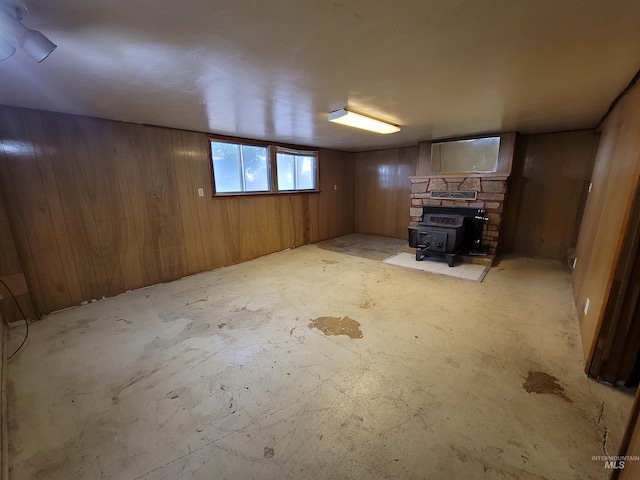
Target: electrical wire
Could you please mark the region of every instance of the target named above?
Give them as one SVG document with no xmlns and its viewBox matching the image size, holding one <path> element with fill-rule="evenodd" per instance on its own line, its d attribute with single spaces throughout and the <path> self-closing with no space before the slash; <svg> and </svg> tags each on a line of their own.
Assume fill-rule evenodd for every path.
<svg viewBox="0 0 640 480">
<path fill-rule="evenodd" d="M 21 350 L 29 336 L 29 324 L 25 314 L 20 305 L 16 297 L 11 290 L 4 281 L 0 278 L 0 282 L 11 295 L 19 310 L 24 320 L 26 327 L 26 333 L 24 338 L 22 342 L 18 348 L 6 359 L 10 360 Z"/>
</svg>

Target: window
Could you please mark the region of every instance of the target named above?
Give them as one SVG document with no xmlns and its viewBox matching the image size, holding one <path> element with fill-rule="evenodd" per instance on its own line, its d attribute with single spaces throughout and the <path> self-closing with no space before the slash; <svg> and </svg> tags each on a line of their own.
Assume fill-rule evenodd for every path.
<svg viewBox="0 0 640 480">
<path fill-rule="evenodd" d="M 317 152 L 307 152 L 278 148 L 276 158 L 278 186 L 278 191 L 286 191 L 317 190 Z"/>
<path fill-rule="evenodd" d="M 211 147 L 215 189 L 216 193 L 266 192 L 270 190 L 269 151 L 268 147 L 217 141 L 211 141 Z"/>
<path fill-rule="evenodd" d="M 482 138 L 433 143 L 431 149 L 431 168 L 433 173 L 483 172 L 495 172 L 497 167 L 499 154 L 500 141 L 500 137 L 486 137 Z"/>
<path fill-rule="evenodd" d="M 293 150 L 288 148 L 247 143 L 237 143 L 224 140 L 210 139 L 211 147 L 213 178 L 215 194 L 220 196 L 249 194 L 272 193 L 289 193 L 318 191 L 318 152 L 312 151 Z"/>
</svg>

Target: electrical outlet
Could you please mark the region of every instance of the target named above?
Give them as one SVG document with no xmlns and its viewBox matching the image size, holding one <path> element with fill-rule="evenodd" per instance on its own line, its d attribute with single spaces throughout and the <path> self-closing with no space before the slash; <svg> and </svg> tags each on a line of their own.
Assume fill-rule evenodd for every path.
<svg viewBox="0 0 640 480">
<path fill-rule="evenodd" d="M 204 197 L 204 190 L 203 188 L 198 188 L 197 190 L 199 198 L 200 197 Z"/>
<path fill-rule="evenodd" d="M 587 298 L 585 303 L 584 310 L 584 315 L 587 315 L 589 308 L 590 303 L 590 299 L 588 298 Z"/>
<path fill-rule="evenodd" d="M 338 185 L 334 184 L 334 190 L 337 190 L 337 186 Z"/>
</svg>

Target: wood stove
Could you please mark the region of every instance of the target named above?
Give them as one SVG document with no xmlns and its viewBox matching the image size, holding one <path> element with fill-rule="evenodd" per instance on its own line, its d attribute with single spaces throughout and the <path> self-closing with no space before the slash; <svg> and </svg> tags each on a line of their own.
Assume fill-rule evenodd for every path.
<svg viewBox="0 0 640 480">
<path fill-rule="evenodd" d="M 449 266 L 453 268 L 455 256 L 462 253 L 482 254 L 483 249 L 481 243 L 483 225 L 486 220 L 484 216 L 484 210 L 461 207 L 430 207 L 425 206 L 417 227 L 409 227 L 409 244 L 412 248 L 416 248 L 416 261 L 420 261 L 426 256 L 431 254 L 444 255 Z"/>
</svg>

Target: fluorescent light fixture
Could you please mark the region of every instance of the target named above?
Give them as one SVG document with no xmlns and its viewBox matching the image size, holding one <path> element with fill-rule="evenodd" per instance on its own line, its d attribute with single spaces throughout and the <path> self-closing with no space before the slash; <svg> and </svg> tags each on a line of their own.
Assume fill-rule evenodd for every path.
<svg viewBox="0 0 640 480">
<path fill-rule="evenodd" d="M 328 118 L 329 121 L 353 127 L 371 131 L 382 134 L 390 134 L 400 131 L 399 127 L 370 117 L 349 111 L 345 109 L 341 109 L 331 113 Z"/>
<path fill-rule="evenodd" d="M 14 40 L 14 45 L 17 43 L 22 49 L 26 53 L 39 63 L 48 57 L 55 49 L 56 45 L 40 32 L 35 30 L 27 29 L 20 20 L 9 13 L 0 7 L 0 28 Z M 0 42 L 0 51 L 5 51 L 6 48 Z"/>
<path fill-rule="evenodd" d="M 39 63 L 46 59 L 58 46 L 49 40 L 45 35 L 38 31 L 34 30 L 28 30 L 28 33 L 19 39 L 19 44 L 22 49 L 26 53 Z"/>
</svg>

